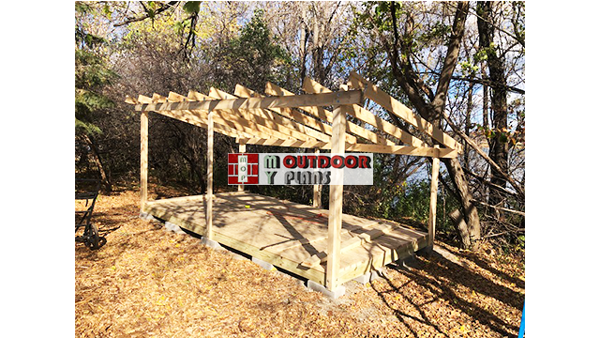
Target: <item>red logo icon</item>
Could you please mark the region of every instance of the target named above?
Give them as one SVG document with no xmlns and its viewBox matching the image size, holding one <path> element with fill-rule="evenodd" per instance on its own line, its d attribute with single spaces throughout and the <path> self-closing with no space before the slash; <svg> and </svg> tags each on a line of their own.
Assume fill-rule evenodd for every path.
<svg viewBox="0 0 600 338">
<path fill-rule="evenodd" d="M 231 154 L 228 154 L 228 185 L 259 185 L 259 154 L 255 153 L 237 153 Z"/>
</svg>

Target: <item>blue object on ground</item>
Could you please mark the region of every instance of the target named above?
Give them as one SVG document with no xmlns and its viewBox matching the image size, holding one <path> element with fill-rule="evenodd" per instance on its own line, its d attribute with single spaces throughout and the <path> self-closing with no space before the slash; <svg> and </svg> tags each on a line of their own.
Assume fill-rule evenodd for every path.
<svg viewBox="0 0 600 338">
<path fill-rule="evenodd" d="M 523 338 L 525 329 L 525 303 L 524 305 L 522 315 L 522 316 L 518 338 Z"/>
</svg>

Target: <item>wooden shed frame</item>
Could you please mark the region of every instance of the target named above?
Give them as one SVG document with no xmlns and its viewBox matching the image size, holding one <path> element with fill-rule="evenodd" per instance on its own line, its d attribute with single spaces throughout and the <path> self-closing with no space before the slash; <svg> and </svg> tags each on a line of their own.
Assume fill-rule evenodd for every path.
<svg viewBox="0 0 600 338">
<path fill-rule="evenodd" d="M 209 240 L 213 240 L 213 148 L 215 131 L 234 138 L 239 145 L 239 153 L 245 153 L 247 144 L 289 147 L 312 148 L 317 152 L 321 149 L 330 149 L 332 153 L 342 154 L 347 151 L 395 154 L 432 157 L 432 165 L 427 242 L 429 247 L 433 246 L 435 235 L 437 192 L 440 158 L 453 158 L 462 152 L 462 147 L 457 141 L 428 121 L 416 115 L 412 110 L 353 71 L 348 80 L 336 93 L 307 77 L 302 86 L 306 94 L 296 95 L 271 83 L 266 83 L 265 96 L 237 84 L 234 95 L 212 88 L 207 96 L 192 90 L 185 96 L 172 92 L 166 97 L 156 94 L 151 97 L 140 95 L 137 99 L 127 96 L 126 102 L 135 105 L 135 111 L 141 113 L 141 149 L 140 173 L 141 211 L 148 201 L 148 112 L 153 112 L 207 129 L 207 162 L 206 229 L 204 236 Z M 340 262 L 340 234 L 342 223 L 343 185 L 331 185 L 329 204 L 326 268 L 326 287 L 333 292 L 340 284 L 338 278 Z M 435 145 L 431 146 L 408 132 L 377 116 L 363 106 L 366 99 L 373 101 L 389 112 L 430 137 Z M 321 207 L 321 186 L 314 185 L 313 207 Z M 357 119 L 359 123 L 348 122 L 347 115 Z M 333 111 L 326 110 L 327 106 L 334 107 Z M 243 187 L 238 185 L 238 191 L 243 191 Z M 365 128 L 366 123 L 372 127 Z"/>
</svg>

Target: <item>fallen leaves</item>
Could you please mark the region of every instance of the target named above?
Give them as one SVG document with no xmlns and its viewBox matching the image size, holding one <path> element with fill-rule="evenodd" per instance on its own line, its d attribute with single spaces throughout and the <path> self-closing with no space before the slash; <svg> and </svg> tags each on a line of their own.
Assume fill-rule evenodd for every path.
<svg viewBox="0 0 600 338">
<path fill-rule="evenodd" d="M 522 262 L 497 253 L 493 256 L 485 254 L 476 255 L 439 243 L 455 258 L 449 259 L 439 255 L 416 259 L 416 268 L 408 269 L 393 265 L 386 269 L 384 278 L 365 285 L 349 284 L 347 295 L 335 301 L 328 300 L 319 293 L 309 291 L 288 275 L 263 270 L 249 261 L 233 259 L 231 255 L 201 246 L 195 237 L 170 233 L 153 223 L 133 217 L 138 211 L 138 194 L 133 191 L 124 191 L 110 196 L 103 196 L 95 211 L 100 234 L 107 237 L 107 245 L 96 251 L 91 251 L 81 244 L 76 244 L 76 283 L 75 287 L 76 337 L 114 336 L 149 337 L 227 336 L 246 337 L 497 337 L 517 334 L 524 295 L 524 274 Z"/>
</svg>

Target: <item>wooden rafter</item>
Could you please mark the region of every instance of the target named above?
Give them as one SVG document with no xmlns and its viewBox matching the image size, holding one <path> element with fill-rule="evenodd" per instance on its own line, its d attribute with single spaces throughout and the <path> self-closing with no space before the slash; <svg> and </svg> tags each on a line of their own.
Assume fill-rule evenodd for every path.
<svg viewBox="0 0 600 338">
<path fill-rule="evenodd" d="M 378 104 L 384 108 L 389 112 L 399 117 L 447 147 L 458 150 L 459 153 L 462 152 L 462 145 L 450 136 L 426 120 L 418 116 L 410 109 L 352 70 L 350 76 L 350 86 L 354 89 L 362 90 L 365 96 Z"/>
<path fill-rule="evenodd" d="M 405 144 L 417 147 L 424 146 L 424 142 L 405 131 L 373 114 L 373 113 L 357 104 L 351 104 L 348 113 L 352 116 L 362 121 L 371 125 L 377 129 L 382 131 L 400 140 Z M 304 81 L 303 88 L 307 93 L 327 93 L 332 91 L 324 86 L 313 80 L 308 77 L 306 77 Z"/>
<path fill-rule="evenodd" d="M 260 113 L 272 119 L 280 124 L 284 125 L 313 138 L 325 142 L 330 142 L 331 137 L 331 133 L 327 134 L 304 125 L 297 121 L 294 117 L 299 117 L 302 122 L 302 118 L 298 116 L 303 114 L 297 112 L 298 115 L 292 113 L 292 109 L 288 108 L 274 108 L 267 110 L 259 110 Z M 238 84 L 235 91 L 236 96 L 245 98 L 252 97 L 264 97 L 264 96 Z"/>
<path fill-rule="evenodd" d="M 392 141 L 388 140 L 373 132 L 355 124 L 349 121 L 346 121 L 346 131 L 352 133 L 376 144 L 382 144 L 395 145 Z M 308 113 L 326 122 L 332 123 L 333 119 L 333 113 L 321 107 L 312 106 L 301 108 Z M 268 82 L 265 89 L 265 92 L 270 95 L 291 96 L 294 94 L 269 82 Z M 350 142 L 354 144 L 359 142 Z M 346 136 L 346 141 L 349 141 Z M 330 131 L 332 129 L 328 126 Z"/>
<path fill-rule="evenodd" d="M 242 136 L 244 137 L 250 135 L 242 130 L 239 130 L 231 126 L 233 123 L 227 123 L 221 118 L 217 117 L 215 122 L 215 118 L 213 115 L 213 126 L 214 130 L 222 134 L 232 137 L 238 137 Z M 178 113 L 184 112 L 183 116 L 177 119 L 190 123 L 187 121 L 195 118 L 199 123 L 205 125 L 202 127 L 208 129 L 208 115 L 204 120 L 203 114 L 190 111 L 160 111 L 161 114 L 172 117 Z M 195 98 L 188 93 L 188 97 L 173 92 L 169 92 L 168 100 L 172 102 L 195 101 Z"/>
<path fill-rule="evenodd" d="M 296 122 L 292 121 L 286 120 L 267 110 L 263 109 L 241 109 L 237 111 L 246 119 L 254 122 L 282 133 L 298 140 L 307 141 L 315 138 L 315 136 L 322 138 L 320 141 L 329 142 L 329 138 L 325 135 L 311 134 L 303 129 L 299 130 L 300 128 Z M 211 97 L 221 99 L 233 99 L 238 98 L 235 96 L 211 87 L 209 95 Z"/>
<path fill-rule="evenodd" d="M 253 136 L 268 137 L 275 137 L 281 139 L 287 139 L 292 137 L 272 128 L 268 126 L 262 125 L 254 119 L 246 119 L 245 117 L 238 115 L 239 111 L 228 109 L 214 109 L 216 113 L 213 118 L 215 122 L 222 124 L 226 124 L 235 129 L 243 132 L 247 135 L 248 134 Z M 194 92 L 193 95 L 206 101 L 214 100 L 215 101 L 220 101 L 216 98 L 204 95 L 200 93 Z M 193 110 L 192 113 L 203 116 L 208 116 L 208 112 L 199 110 Z"/>
<path fill-rule="evenodd" d="M 185 122 L 206 129 L 208 126 L 208 118 L 207 114 L 202 114 L 189 111 L 160 111 L 159 114 Z M 215 130 L 225 135 L 232 137 L 253 137 L 253 134 L 244 132 L 231 127 L 232 123 L 228 123 L 221 118 L 217 118 L 218 122 L 215 123 Z M 137 101 L 142 103 L 149 102 L 153 102 L 152 98 L 140 95 Z M 162 98 L 159 98 L 156 93 L 154 96 L 154 100 L 158 100 Z"/>
<path fill-rule="evenodd" d="M 211 100 L 191 102 L 171 102 L 144 104 L 138 104 L 134 107 L 136 111 L 151 111 L 176 110 L 187 110 L 210 111 L 220 109 L 250 109 L 254 108 L 261 109 L 291 107 L 325 106 L 338 105 L 342 105 L 358 103 L 362 94 L 360 91 L 352 91 L 317 94 L 309 94 L 284 97 L 277 96 L 273 97 L 215 100 Z"/>
<path fill-rule="evenodd" d="M 276 96 L 266 97 L 240 85 L 236 85 L 235 96 L 212 87 L 208 96 L 191 90 L 186 97 L 170 91 L 168 98 L 155 93 L 151 98 L 140 95 L 137 99 L 128 97 L 126 102 L 133 104 L 137 110 L 151 111 L 207 129 L 209 111 L 215 111 L 212 117 L 214 130 L 248 144 L 273 145 L 304 148 L 331 149 L 333 113 L 322 106 L 346 106 L 345 113 L 404 143 L 399 145 L 377 133 L 346 120 L 345 147 L 346 151 L 369 152 L 447 158 L 452 158 L 458 156 L 460 144 L 427 121 L 417 116 L 409 109 L 352 71 L 348 86 L 360 90 L 344 91 L 347 86 L 342 86 L 342 91 L 334 92 L 309 78 L 305 79 L 303 89 L 309 94 L 297 95 L 268 82 L 265 90 L 267 94 Z M 366 98 L 370 99 L 446 146 L 437 151 L 409 133 L 382 119 L 357 103 Z M 375 144 L 359 143 L 357 136 L 373 142 Z"/>
</svg>

